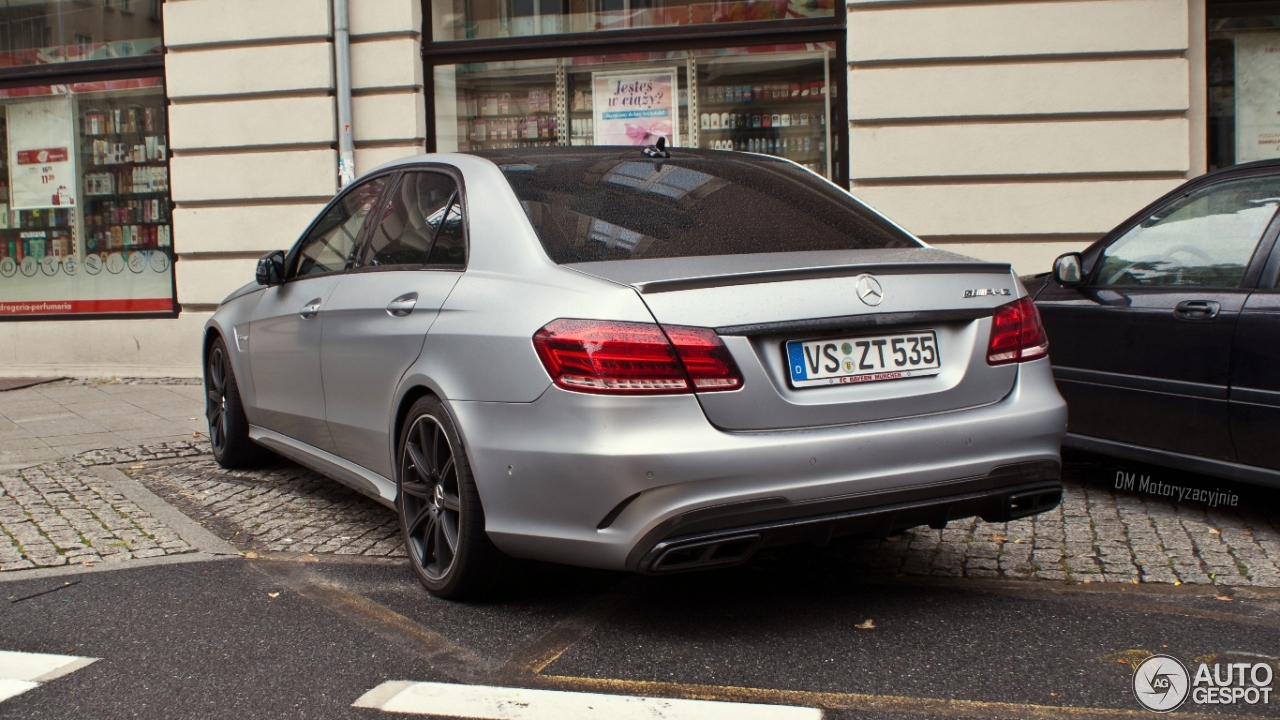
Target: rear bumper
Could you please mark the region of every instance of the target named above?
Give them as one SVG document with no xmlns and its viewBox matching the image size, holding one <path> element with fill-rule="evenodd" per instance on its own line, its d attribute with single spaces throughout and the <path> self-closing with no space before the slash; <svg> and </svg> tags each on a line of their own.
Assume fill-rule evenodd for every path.
<svg viewBox="0 0 1280 720">
<path fill-rule="evenodd" d="M 999 518 L 1010 496 L 1025 488 L 1054 490 L 1067 410 L 1055 387 L 1046 360 L 1023 364 L 1012 391 L 999 402 L 964 410 L 912 418 L 797 431 L 725 432 L 710 425 L 694 396 L 614 397 L 567 392 L 553 387 L 534 403 L 451 403 L 485 507 L 487 533 L 502 550 L 516 556 L 602 568 L 653 571 L 658 545 L 748 528 L 760 534 L 760 545 L 848 532 L 877 532 L 976 515 Z"/>
</svg>

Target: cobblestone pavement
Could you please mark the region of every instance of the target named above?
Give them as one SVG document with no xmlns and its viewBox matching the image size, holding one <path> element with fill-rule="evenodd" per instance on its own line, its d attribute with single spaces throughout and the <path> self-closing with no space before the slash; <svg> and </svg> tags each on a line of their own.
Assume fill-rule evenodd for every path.
<svg viewBox="0 0 1280 720">
<path fill-rule="evenodd" d="M 243 551 L 284 551 L 379 556 L 404 556 L 395 512 L 340 484 L 283 459 L 263 469 L 247 471 L 223 471 L 210 457 L 175 463 L 142 463 L 125 469 L 134 479 Z"/>
<path fill-rule="evenodd" d="M 1049 513 L 1005 524 L 990 524 L 975 519 L 952 522 L 944 531 L 917 528 L 890 539 L 838 544 L 828 550 L 862 570 L 905 575 L 1003 578 L 1075 582 L 1174 583 L 1280 587 L 1280 513 L 1259 509 L 1207 508 L 1202 504 L 1157 498 L 1068 481 L 1063 505 Z M 285 461 L 261 471 L 222 471 L 211 459 L 201 458 L 172 464 L 142 464 L 129 470 L 135 479 L 244 550 L 403 556 L 394 513 L 358 493 Z M 1068 463 L 1068 475 L 1096 470 Z"/>
<path fill-rule="evenodd" d="M 379 556 L 404 556 L 394 512 L 331 480 L 284 460 L 251 472 L 219 469 L 200 440 L 92 452 L 0 476 L 0 570 L 113 561 L 192 551 L 191 547 L 87 469 L 93 465 L 116 464 L 149 489 L 243 551 L 282 551 Z M 917 528 L 887 539 L 839 543 L 809 556 L 839 562 L 859 571 L 900 575 L 1020 579 L 1045 581 L 1245 585 L 1280 587 L 1280 509 L 1272 502 L 1242 502 L 1238 508 L 1183 502 L 1071 480 L 1101 473 L 1098 467 L 1068 462 L 1065 501 L 1054 511 L 1016 522 L 993 524 L 974 519 L 953 522 L 943 531 Z"/>
<path fill-rule="evenodd" d="M 0 475 L 0 571 L 119 561 L 195 551 L 186 542 L 87 468 L 96 465 L 196 456 L 208 452 L 207 445 L 196 442 L 175 442 L 139 447 L 90 451 L 73 458 L 47 463 Z"/>
</svg>

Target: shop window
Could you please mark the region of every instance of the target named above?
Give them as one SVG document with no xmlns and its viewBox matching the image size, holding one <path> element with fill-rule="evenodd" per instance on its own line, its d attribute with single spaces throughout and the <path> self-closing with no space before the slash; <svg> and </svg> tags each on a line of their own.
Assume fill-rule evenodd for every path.
<svg viewBox="0 0 1280 720">
<path fill-rule="evenodd" d="M 583 145 L 650 145 L 661 135 L 671 146 L 752 152 L 788 158 L 834 180 L 831 117 L 837 99 L 830 69 L 835 52 L 835 43 L 680 51 L 435 66 L 436 148 L 441 151 L 493 150 L 520 147 Z M 688 178 L 672 177 L 654 185 L 654 192 L 678 192 Z"/>
<path fill-rule="evenodd" d="M 131 13 L 132 4 L 126 0 L 95 2 L 80 0 L 51 0 L 44 2 L 7 2 L 0 4 L 0 67 L 99 60 L 157 54 L 161 52 L 162 25 L 158 7 L 151 13 Z M 101 38 L 100 42 L 84 42 L 84 38 Z"/>
<path fill-rule="evenodd" d="M 447 41 L 680 26 L 835 17 L 835 0 L 754 0 L 701 2 L 694 0 L 437 0 L 433 2 L 432 37 L 435 42 Z"/>
<path fill-rule="evenodd" d="M 1207 57 L 1208 107 L 1208 165 L 1212 169 L 1253 161 L 1280 157 L 1280 15 L 1246 15 L 1247 4 L 1220 5 L 1209 4 Z M 1231 16 L 1219 16 L 1224 12 L 1231 12 Z"/>
<path fill-rule="evenodd" d="M 164 91 L 158 78 L 0 89 L 0 156 L 4 159 L 0 190 L 0 316 L 100 313 L 165 313 L 174 311 L 172 267 L 173 257 Z"/>
</svg>

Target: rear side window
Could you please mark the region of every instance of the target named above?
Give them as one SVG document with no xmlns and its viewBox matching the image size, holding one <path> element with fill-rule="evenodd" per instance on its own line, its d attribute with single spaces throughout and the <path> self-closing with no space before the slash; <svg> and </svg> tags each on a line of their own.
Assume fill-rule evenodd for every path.
<svg viewBox="0 0 1280 720">
<path fill-rule="evenodd" d="M 542 154 L 519 161 L 497 161 L 524 208 L 547 254 L 557 263 L 805 251 L 920 247 L 919 243 L 846 194 L 799 167 L 787 163 L 756 158 L 679 156 L 659 162 L 635 155 L 608 157 L 569 152 L 563 155 Z"/>
<path fill-rule="evenodd" d="M 461 214 L 458 208 L 459 194 L 455 181 L 446 174 L 429 172 L 411 172 L 405 174 L 391 196 L 390 201 L 362 254 L 360 266 L 420 266 L 429 264 L 462 265 L 462 252 L 455 264 L 449 249 L 456 246 L 462 251 L 461 232 Z"/>
</svg>

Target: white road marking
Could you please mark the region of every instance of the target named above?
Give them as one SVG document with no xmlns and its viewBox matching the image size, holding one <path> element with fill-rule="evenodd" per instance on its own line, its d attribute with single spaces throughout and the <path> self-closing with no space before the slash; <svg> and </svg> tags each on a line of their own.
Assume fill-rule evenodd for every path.
<svg viewBox="0 0 1280 720">
<path fill-rule="evenodd" d="M 362 696 L 352 705 L 390 712 L 487 720 L 733 720 L 821 720 L 822 712 L 818 708 L 647 697 L 420 682 L 393 681 L 384 683 Z"/>
<path fill-rule="evenodd" d="M 37 687 L 42 683 L 68 674 L 95 662 L 96 658 L 47 654 L 0 651 L 0 702 Z"/>
<path fill-rule="evenodd" d="M 0 701 L 6 700 L 34 688 L 39 686 L 39 683 L 27 681 L 0 678 Z"/>
</svg>

